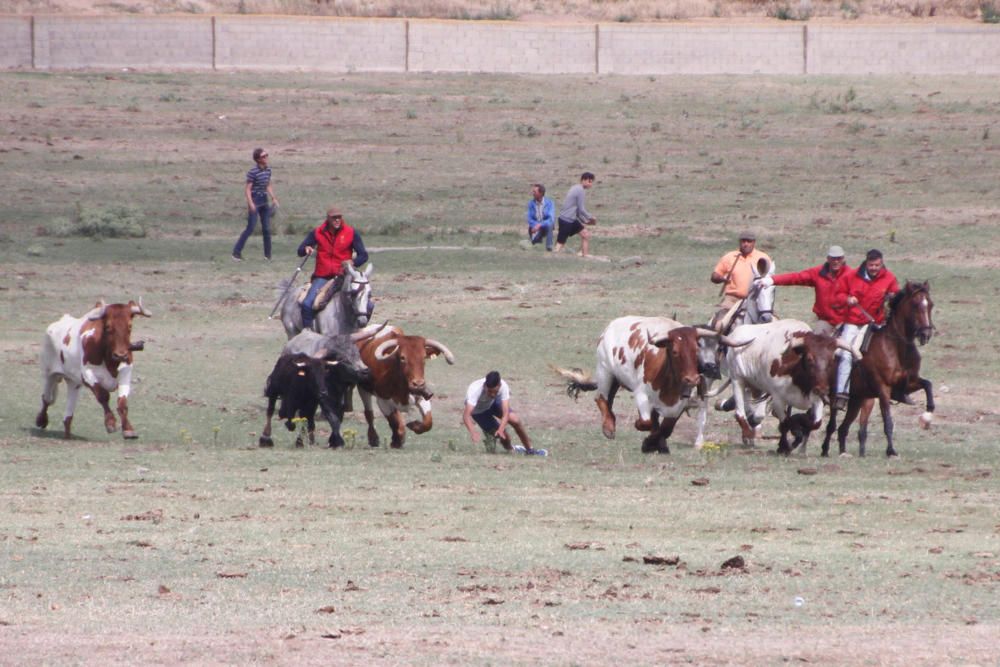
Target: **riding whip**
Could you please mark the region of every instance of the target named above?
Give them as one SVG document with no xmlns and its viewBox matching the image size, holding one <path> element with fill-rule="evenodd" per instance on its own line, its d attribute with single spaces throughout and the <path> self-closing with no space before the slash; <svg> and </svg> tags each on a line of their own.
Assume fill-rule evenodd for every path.
<svg viewBox="0 0 1000 667">
<path fill-rule="evenodd" d="M 308 253 L 295 270 L 295 271 L 289 280 L 285 289 L 272 309 L 268 317 L 269 320 L 273 318 L 275 314 L 285 299 L 302 269 L 304 265 L 310 257 Z"/>
</svg>

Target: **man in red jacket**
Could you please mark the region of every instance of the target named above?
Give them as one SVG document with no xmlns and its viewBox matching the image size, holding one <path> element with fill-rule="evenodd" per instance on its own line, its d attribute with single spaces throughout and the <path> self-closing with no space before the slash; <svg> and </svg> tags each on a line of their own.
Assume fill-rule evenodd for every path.
<svg viewBox="0 0 1000 667">
<path fill-rule="evenodd" d="M 799 272 L 780 274 L 757 279 L 764 286 L 776 285 L 783 286 L 812 286 L 815 291 L 815 300 L 813 311 L 818 320 L 811 327 L 817 333 L 828 335 L 836 335 L 836 330 L 843 321 L 843 310 L 834 309 L 835 294 L 837 282 L 845 274 L 845 254 L 842 246 L 834 245 L 829 248 L 825 263 Z"/>
<path fill-rule="evenodd" d="M 884 266 L 883 255 L 878 249 L 872 249 L 867 253 L 865 262 L 856 270 L 846 271 L 837 284 L 834 300 L 834 307 L 843 313 L 844 322 L 840 339 L 852 347 L 859 336 L 863 336 L 868 324 L 882 325 L 885 320 L 884 304 L 886 299 L 900 290 L 896 277 Z M 841 349 L 838 353 L 840 357 L 837 374 L 837 408 L 846 406 L 848 386 L 852 364 L 852 356 Z"/>
<path fill-rule="evenodd" d="M 340 210 L 334 207 L 329 207 L 325 220 L 305 237 L 297 251 L 299 258 L 316 253 L 316 262 L 309 291 L 301 305 L 303 328 L 308 329 L 312 327 L 315 314 L 313 306 L 320 290 L 329 280 L 343 280 L 344 263 L 352 261 L 355 267 L 360 267 L 368 261 L 368 254 L 358 232 L 346 224 Z"/>
</svg>

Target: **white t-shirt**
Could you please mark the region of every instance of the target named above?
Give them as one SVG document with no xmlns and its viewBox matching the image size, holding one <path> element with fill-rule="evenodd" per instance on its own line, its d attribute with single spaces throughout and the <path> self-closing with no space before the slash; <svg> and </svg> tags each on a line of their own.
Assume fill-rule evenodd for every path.
<svg viewBox="0 0 1000 667">
<path fill-rule="evenodd" d="M 488 395 L 485 390 L 485 377 L 471 383 L 467 390 L 466 399 L 465 404 L 474 406 L 472 413 L 477 414 L 487 411 L 490 407 L 496 397 L 502 401 L 509 401 L 510 397 L 510 391 L 507 383 L 501 379 L 500 390 L 495 398 Z"/>
</svg>

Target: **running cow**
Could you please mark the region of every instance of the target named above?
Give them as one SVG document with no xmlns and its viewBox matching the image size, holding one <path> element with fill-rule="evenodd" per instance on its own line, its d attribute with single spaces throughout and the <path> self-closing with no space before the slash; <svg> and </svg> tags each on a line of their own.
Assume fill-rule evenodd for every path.
<svg viewBox="0 0 1000 667">
<path fill-rule="evenodd" d="M 133 352 L 143 349 L 143 342 L 131 343 L 132 320 L 135 315 L 151 317 L 151 312 L 144 308 L 140 297 L 139 302 L 107 305 L 102 299 L 93 309 L 80 319 L 67 314 L 49 326 L 43 339 L 40 361 L 43 379 L 42 406 L 36 418 L 36 427 L 43 429 L 48 426 L 47 408 L 54 403 L 59 382 L 65 380 L 67 385 L 67 402 L 63 421 L 65 438 L 71 438 L 71 426 L 80 388 L 85 385 L 92 391 L 103 409 L 106 431 L 111 433 L 117 430 L 116 419 L 109 406 L 110 392 L 117 390 L 117 411 L 120 418 L 124 439 L 138 438 L 128 418 L 128 398 L 131 386 Z"/>
<path fill-rule="evenodd" d="M 779 421 L 780 438 L 778 452 L 788 454 L 807 439 L 810 432 L 820 426 L 824 403 L 828 399 L 836 368 L 835 354 L 839 348 L 853 354 L 849 346 L 829 336 L 814 333 L 805 322 L 787 319 L 764 324 L 748 324 L 737 327 L 729 337 L 738 347 L 728 350 L 723 362 L 723 372 L 732 380 L 735 403 L 735 417 L 741 428 L 744 444 L 753 445 L 754 431 L 749 422 L 746 410 L 748 391 L 771 396 L 771 412 Z M 795 436 L 792 445 L 788 441 L 789 431 Z M 793 415 L 792 408 L 808 411 Z"/>
<path fill-rule="evenodd" d="M 418 435 L 432 429 L 431 398 L 433 394 L 427 386 L 424 373 L 426 359 L 442 355 L 449 364 L 454 364 L 454 357 L 447 347 L 432 339 L 404 334 L 398 327 L 388 327 L 377 333 L 371 340 L 358 343 L 361 358 L 372 374 L 372 390 L 358 386 L 368 427 L 367 433 L 369 445 L 375 447 L 379 445 L 379 438 L 374 426 L 374 414 L 372 406 L 372 396 L 376 398 L 379 408 L 392 429 L 391 446 L 398 449 L 404 445 L 407 427 Z M 402 413 L 407 413 L 415 406 L 419 412 L 421 419 L 404 423 Z"/>
<path fill-rule="evenodd" d="M 670 453 L 666 441 L 682 413 L 687 409 L 692 393 L 701 381 L 698 363 L 698 342 L 700 338 L 717 338 L 725 344 L 732 344 L 717 332 L 686 326 L 668 318 L 626 316 L 612 321 L 601 335 L 597 348 L 596 381 L 579 372 L 556 368 L 556 372 L 569 380 L 567 392 L 575 396 L 581 391 L 597 390 L 599 394 L 595 400 L 601 413 L 603 434 L 609 439 L 615 438 L 616 424 L 613 402 L 619 388 L 624 387 L 633 393 L 639 416 L 635 423 L 636 430 L 651 432 L 642 442 L 642 452 Z"/>
</svg>

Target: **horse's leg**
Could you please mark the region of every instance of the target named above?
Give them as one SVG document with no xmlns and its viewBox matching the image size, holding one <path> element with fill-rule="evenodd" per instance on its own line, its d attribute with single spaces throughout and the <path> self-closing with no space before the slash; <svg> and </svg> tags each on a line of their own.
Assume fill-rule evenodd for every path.
<svg viewBox="0 0 1000 667">
<path fill-rule="evenodd" d="M 696 429 L 697 427 L 696 438 L 694 444 L 694 449 L 702 449 L 704 444 L 704 431 L 707 420 L 708 404 L 708 399 L 703 397 L 699 399 L 699 405 L 696 417 Z"/>
<path fill-rule="evenodd" d="M 893 435 L 894 427 L 891 409 L 890 397 L 884 388 L 880 390 L 879 405 L 883 420 L 884 431 L 887 441 L 886 457 L 894 457 L 898 456 L 893 446 Z"/>
<path fill-rule="evenodd" d="M 358 392 L 363 404 L 363 409 L 367 427 L 367 436 L 369 447 L 379 447 L 379 437 L 374 425 L 374 414 L 372 404 L 372 394 L 360 388 L 359 387 Z"/>
<path fill-rule="evenodd" d="M 828 457 L 829 453 L 829 447 L 832 434 L 837 430 L 837 422 L 836 418 L 837 412 L 836 404 L 835 400 L 830 400 L 830 416 L 827 425 L 824 440 L 821 447 L 821 457 Z"/>
<path fill-rule="evenodd" d="M 918 378 L 918 386 L 924 390 L 926 404 L 925 411 L 919 418 L 920 425 L 925 429 L 929 429 L 932 422 L 935 405 L 933 397 L 932 384 L 929 380 L 922 378 Z"/>
<path fill-rule="evenodd" d="M 851 396 L 844 416 L 837 430 L 838 437 L 839 453 L 842 457 L 846 455 L 846 441 L 850 427 L 856 418 L 860 410 L 865 399 L 862 399 L 855 396 Z"/>
<path fill-rule="evenodd" d="M 866 456 L 866 444 L 868 432 L 868 424 L 871 413 L 874 407 L 874 399 L 867 399 L 863 401 L 859 414 L 859 428 L 858 432 L 859 452 L 859 456 Z"/>
</svg>

